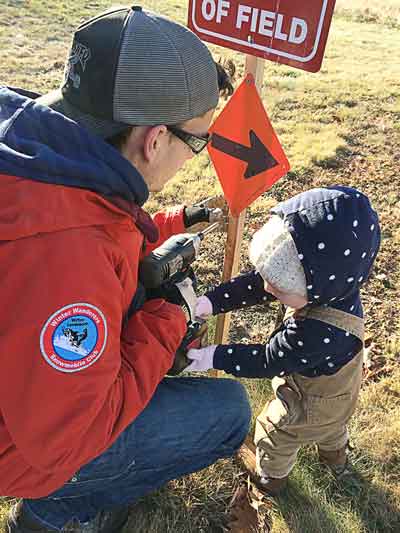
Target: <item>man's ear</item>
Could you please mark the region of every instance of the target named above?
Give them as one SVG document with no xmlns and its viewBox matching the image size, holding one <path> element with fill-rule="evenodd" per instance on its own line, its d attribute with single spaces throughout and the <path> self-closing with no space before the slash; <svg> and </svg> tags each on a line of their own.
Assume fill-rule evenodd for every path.
<svg viewBox="0 0 400 533">
<path fill-rule="evenodd" d="M 143 154 L 146 161 L 150 163 L 154 161 L 157 157 L 160 151 L 164 146 L 165 143 L 168 142 L 168 131 L 165 125 L 160 125 L 158 126 L 154 126 L 149 128 L 145 134 L 144 138 L 143 147 Z"/>
</svg>

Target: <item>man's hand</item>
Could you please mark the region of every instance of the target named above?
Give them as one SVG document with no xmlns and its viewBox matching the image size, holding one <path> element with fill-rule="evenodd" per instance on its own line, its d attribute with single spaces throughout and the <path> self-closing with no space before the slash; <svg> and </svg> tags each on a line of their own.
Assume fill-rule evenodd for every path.
<svg viewBox="0 0 400 533">
<path fill-rule="evenodd" d="M 190 349 L 187 354 L 187 359 L 191 360 L 191 364 L 186 367 L 186 371 L 196 372 L 199 371 L 206 371 L 214 368 L 213 363 L 214 355 L 217 345 L 212 345 L 207 347 L 199 349 Z"/>
<path fill-rule="evenodd" d="M 227 222 L 228 212 L 228 207 L 224 198 L 222 195 L 209 198 L 191 207 L 185 207 L 184 212 L 184 224 L 186 228 L 190 227 L 193 232 L 197 232 L 206 228 L 208 224 L 212 224 L 220 221 L 221 229 L 224 230 Z"/>
<path fill-rule="evenodd" d="M 208 333 L 207 324 L 204 322 L 190 322 L 185 336 L 175 355 L 175 357 L 173 365 L 166 375 L 172 375 L 172 376 L 180 374 L 191 362 L 187 355 L 189 350 L 196 347 L 196 351 L 207 343 L 207 337 Z"/>
<path fill-rule="evenodd" d="M 175 284 L 176 289 L 179 291 L 182 301 L 181 305 L 187 313 L 188 321 L 193 321 L 195 318 L 195 310 L 197 301 L 197 297 L 194 290 L 192 279 L 189 276 L 182 281 Z"/>
<path fill-rule="evenodd" d="M 180 282 L 172 283 L 167 282 L 157 289 L 148 289 L 146 292 L 148 299 L 162 298 L 169 302 L 182 307 L 186 315 L 187 322 L 195 320 L 195 310 L 197 301 L 197 297 L 195 293 L 194 286 L 196 283 L 193 270 L 191 271 L 189 276 L 184 279 Z"/>
</svg>

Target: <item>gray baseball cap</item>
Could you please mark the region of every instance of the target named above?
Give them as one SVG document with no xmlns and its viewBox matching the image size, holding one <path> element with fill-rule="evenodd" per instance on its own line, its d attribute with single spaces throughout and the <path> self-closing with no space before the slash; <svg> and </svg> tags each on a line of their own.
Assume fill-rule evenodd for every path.
<svg viewBox="0 0 400 533">
<path fill-rule="evenodd" d="M 102 14 L 84 23 L 76 30 L 65 70 L 65 79 L 61 88 L 39 98 L 36 102 L 48 106 L 74 120 L 95 134 L 105 138 L 111 137 L 132 125 L 178 124 L 204 114 L 217 106 L 219 95 L 217 69 L 209 50 L 195 34 L 185 27 L 167 18 L 135 6 L 115 9 Z"/>
</svg>

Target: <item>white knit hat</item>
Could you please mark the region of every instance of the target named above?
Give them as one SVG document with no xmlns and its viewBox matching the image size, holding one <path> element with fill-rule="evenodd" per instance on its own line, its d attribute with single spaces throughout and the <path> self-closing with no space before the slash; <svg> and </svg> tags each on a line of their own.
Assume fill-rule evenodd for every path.
<svg viewBox="0 0 400 533">
<path fill-rule="evenodd" d="M 250 260 L 265 281 L 270 283 L 279 290 L 288 293 L 293 293 L 307 297 L 306 279 L 303 268 L 301 264 L 295 244 L 281 217 L 273 215 L 267 223 L 259 230 L 254 235 L 250 245 L 249 256 Z"/>
</svg>

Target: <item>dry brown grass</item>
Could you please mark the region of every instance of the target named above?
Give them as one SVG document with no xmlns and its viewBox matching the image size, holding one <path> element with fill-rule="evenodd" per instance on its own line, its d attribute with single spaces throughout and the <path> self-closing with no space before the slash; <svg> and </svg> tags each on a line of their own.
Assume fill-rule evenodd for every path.
<svg viewBox="0 0 400 533">
<path fill-rule="evenodd" d="M 348 481 L 338 484 L 318 466 L 313 449 L 303 450 L 293 474 L 289 492 L 274 504 L 270 513 L 273 533 L 383 533 L 400 531 L 399 456 L 400 428 L 400 373 L 398 369 L 400 340 L 399 295 L 400 277 L 400 197 L 398 183 L 400 132 L 400 62 L 393 45 L 399 42 L 398 21 L 400 1 L 352 0 L 338 0 L 338 11 L 333 24 L 322 72 L 314 75 L 267 63 L 263 91 L 265 105 L 292 164 L 292 172 L 253 204 L 247 214 L 241 266 L 247 267 L 247 243 L 253 230 L 263 223 L 270 205 L 308 188 L 338 183 L 358 187 L 368 194 L 381 217 L 383 240 L 374 275 L 363 292 L 367 318 L 367 328 L 373 339 L 372 356 L 378 365 L 365 382 L 358 411 L 352 422 L 352 432 L 356 448 L 353 453 L 354 471 Z M 110 4 L 104 0 L 83 3 L 73 0 L 66 2 L 2 0 L 0 14 L 0 77 L 3 82 L 45 91 L 58 85 L 61 76 L 71 29 L 81 19 Z M 228 461 L 224 461 L 204 471 L 171 483 L 161 491 L 146 498 L 132 509 L 132 519 L 127 531 L 139 533 L 221 533 L 226 520 L 226 507 L 242 474 Z M 180 201 L 190 203 L 221 191 L 207 157 L 203 155 L 191 162 L 161 195 L 154 196 L 147 206 L 152 210 Z M 251 339 L 255 342 L 264 340 L 273 323 L 273 307 L 234 314 L 231 340 Z M 218 282 L 222 266 L 223 236 L 216 234 L 207 239 L 197 266 L 202 289 Z M 270 395 L 269 382 L 261 380 L 247 380 L 247 385 L 255 414 Z M 146 5 L 169 14 L 182 21 L 186 19 L 186 5 L 170 0 L 148 0 Z M 229 51 L 214 48 L 219 54 L 234 58 L 241 74 L 243 67 L 243 58 Z M 6 514 L 10 502 L 3 500 L 0 510 L 0 517 Z"/>
</svg>

